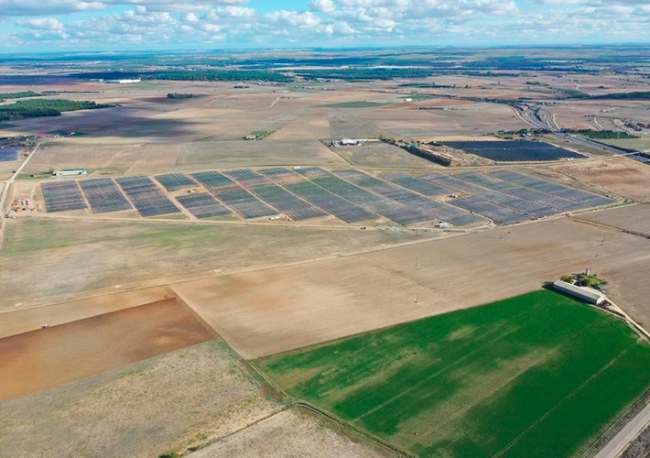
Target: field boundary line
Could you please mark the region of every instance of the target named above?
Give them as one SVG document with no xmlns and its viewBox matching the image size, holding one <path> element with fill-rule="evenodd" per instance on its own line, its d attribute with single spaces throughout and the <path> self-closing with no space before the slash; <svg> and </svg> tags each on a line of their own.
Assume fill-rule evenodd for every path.
<svg viewBox="0 0 650 458">
<path fill-rule="evenodd" d="M 300 407 L 311 411 L 331 420 L 332 421 L 340 425 L 346 429 L 351 429 L 356 433 L 374 441 L 383 446 L 399 454 L 399 455 L 411 458 L 417 458 L 417 456 L 399 448 L 380 438 L 368 432 L 358 428 L 350 423 L 337 417 L 337 416 L 319 408 L 303 400 L 298 400 L 293 403 L 293 406 Z"/>
<path fill-rule="evenodd" d="M 578 223 L 593 226 L 598 228 L 611 230 L 628 234 L 643 238 L 650 239 L 650 235 L 642 232 L 635 231 L 612 225 L 605 223 L 595 221 L 587 220 L 575 215 L 571 215 L 570 219 Z"/>
</svg>

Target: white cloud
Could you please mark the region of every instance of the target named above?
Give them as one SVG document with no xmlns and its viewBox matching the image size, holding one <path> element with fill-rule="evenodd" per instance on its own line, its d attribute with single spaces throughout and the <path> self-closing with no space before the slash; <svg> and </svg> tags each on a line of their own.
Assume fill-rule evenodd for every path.
<svg viewBox="0 0 650 458">
<path fill-rule="evenodd" d="M 331 13 L 335 11 L 336 7 L 332 0 L 310 0 L 309 6 L 312 11 L 320 12 L 325 13 Z"/>
<path fill-rule="evenodd" d="M 250 6 L 248 0 L 56 0 L 0 0 L 0 20 L 11 21 L 7 16 L 25 16 L 13 19 L 16 31 L 10 35 L 12 42 L 29 43 L 48 41 L 52 48 L 69 46 L 71 42 L 91 48 L 109 43 L 131 42 L 153 47 L 164 47 L 168 42 L 177 46 L 197 47 L 216 40 L 241 46 L 280 46 L 287 44 L 306 46 L 390 45 L 400 42 L 407 44 L 460 44 L 470 42 L 487 45 L 486 40 L 510 44 L 520 41 L 602 40 L 628 37 L 629 41 L 650 40 L 650 4 L 645 0 L 529 0 L 535 3 L 535 8 L 520 10 L 515 0 L 304 0 L 306 11 L 283 9 L 262 14 Z M 116 12 L 109 7 L 118 5 L 130 5 L 126 11 Z"/>
</svg>

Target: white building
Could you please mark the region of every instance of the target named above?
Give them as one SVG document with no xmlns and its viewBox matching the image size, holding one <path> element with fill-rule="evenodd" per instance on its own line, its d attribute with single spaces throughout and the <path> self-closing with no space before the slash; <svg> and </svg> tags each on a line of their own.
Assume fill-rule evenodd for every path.
<svg viewBox="0 0 650 458">
<path fill-rule="evenodd" d="M 66 176 L 83 176 L 87 175 L 87 170 L 85 169 L 66 169 L 59 171 L 55 171 L 52 175 L 57 177 Z"/>
<path fill-rule="evenodd" d="M 602 293 L 593 289 L 574 285 L 560 280 L 558 280 L 553 283 L 554 290 L 555 289 L 566 294 L 577 298 L 591 304 L 598 305 L 606 300 L 606 296 Z"/>
</svg>

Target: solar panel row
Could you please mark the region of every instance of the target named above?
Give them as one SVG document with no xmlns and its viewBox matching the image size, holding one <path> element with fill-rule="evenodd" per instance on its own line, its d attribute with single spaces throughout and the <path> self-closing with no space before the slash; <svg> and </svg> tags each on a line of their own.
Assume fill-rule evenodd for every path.
<svg viewBox="0 0 650 458">
<path fill-rule="evenodd" d="M 391 173 L 386 175 L 385 178 L 392 182 L 411 190 L 430 197 L 441 196 L 447 194 L 449 190 L 443 187 L 412 176 L 401 172 L 399 173 Z"/>
<path fill-rule="evenodd" d="M 160 175 L 155 176 L 156 180 L 166 189 L 169 191 L 174 191 L 196 187 L 197 183 L 190 179 L 187 175 L 178 173 L 174 173 L 170 174 Z"/>
<path fill-rule="evenodd" d="M 426 216 L 428 220 L 436 219 L 446 221 L 451 218 L 464 216 L 468 213 L 466 210 L 458 208 L 443 202 L 434 201 L 397 185 L 379 179 L 357 170 L 343 170 L 334 172 L 336 175 L 357 185 L 395 201 L 411 209 L 412 211 Z"/>
<path fill-rule="evenodd" d="M 132 207 L 126 198 L 121 192 L 113 180 L 109 178 L 99 178 L 101 179 L 81 180 L 79 184 L 85 195 L 91 207 L 93 213 L 104 213 L 128 210 L 132 209 Z"/>
<path fill-rule="evenodd" d="M 349 201 L 362 206 L 374 213 L 388 218 L 401 224 L 407 224 L 425 221 L 433 219 L 404 205 L 368 191 L 352 184 L 322 169 L 316 168 L 299 169 L 297 172 L 308 176 L 311 181 L 329 191 Z"/>
<path fill-rule="evenodd" d="M 66 181 L 43 183 L 41 187 L 43 192 L 47 212 L 60 212 L 84 209 L 88 207 L 85 202 L 80 189 L 76 181 Z"/>
<path fill-rule="evenodd" d="M 174 205 L 149 177 L 143 176 L 118 178 L 117 182 L 129 198 L 140 214 L 144 217 L 178 213 L 179 209 Z"/>
<path fill-rule="evenodd" d="M 277 211 L 258 199 L 239 184 L 220 172 L 202 172 L 191 175 L 205 186 L 216 198 L 235 212 L 236 214 L 245 219 L 249 219 L 277 215 Z"/>
<path fill-rule="evenodd" d="M 242 169 L 229 172 L 225 172 L 229 177 L 235 179 L 245 187 L 247 191 L 254 193 L 260 199 L 274 208 L 283 213 L 295 221 L 327 216 L 325 212 L 277 185 L 266 176 L 249 169 Z"/>
<path fill-rule="evenodd" d="M 177 197 L 177 200 L 189 211 L 197 218 L 206 218 L 232 214 L 229 210 L 208 193 L 196 193 Z"/>
<path fill-rule="evenodd" d="M 496 161 L 551 161 L 563 158 L 578 158 L 583 157 L 582 155 L 566 149 L 548 143 L 535 141 L 452 141 L 441 143 L 445 145 Z"/>
<path fill-rule="evenodd" d="M 367 220 L 376 219 L 376 215 L 357 205 L 341 198 L 311 182 L 303 180 L 298 182 L 291 183 L 284 185 L 287 189 L 301 198 L 344 221 L 348 223 L 353 223 Z"/>
</svg>

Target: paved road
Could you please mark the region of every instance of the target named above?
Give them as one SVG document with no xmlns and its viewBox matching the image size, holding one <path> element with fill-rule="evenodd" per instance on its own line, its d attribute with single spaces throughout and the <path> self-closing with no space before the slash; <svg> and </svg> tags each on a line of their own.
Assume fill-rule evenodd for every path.
<svg viewBox="0 0 650 458">
<path fill-rule="evenodd" d="M 641 433 L 650 422 L 650 405 L 648 405 L 621 430 L 601 451 L 596 454 L 593 458 L 615 458 L 621 455 L 632 441 Z"/>
<path fill-rule="evenodd" d="M 563 132 L 559 129 L 541 120 L 534 109 L 529 109 L 525 110 L 517 110 L 522 120 L 523 120 L 532 126 L 539 129 L 546 129 L 570 142 L 597 149 L 604 151 L 612 155 L 623 156 L 639 154 L 637 153 L 630 153 L 612 146 L 605 145 L 580 136 Z"/>
</svg>

